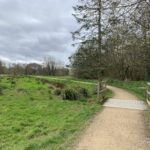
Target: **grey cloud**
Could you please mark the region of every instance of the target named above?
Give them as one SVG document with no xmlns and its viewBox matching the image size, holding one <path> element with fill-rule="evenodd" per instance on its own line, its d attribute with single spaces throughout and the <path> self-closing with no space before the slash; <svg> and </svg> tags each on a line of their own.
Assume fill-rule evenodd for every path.
<svg viewBox="0 0 150 150">
<path fill-rule="evenodd" d="M 58 0 L 0 0 L 0 59 L 7 61 L 41 61 L 45 56 L 52 55 L 56 57 L 57 59 L 61 59 L 62 61 L 67 62 L 67 57 L 73 53 L 74 49 L 70 46 L 72 42 L 71 36 L 70 32 L 75 30 L 77 26 L 74 19 L 71 14 L 72 12 L 72 6 L 76 4 L 74 0 L 64 0 L 66 1 Z"/>
</svg>

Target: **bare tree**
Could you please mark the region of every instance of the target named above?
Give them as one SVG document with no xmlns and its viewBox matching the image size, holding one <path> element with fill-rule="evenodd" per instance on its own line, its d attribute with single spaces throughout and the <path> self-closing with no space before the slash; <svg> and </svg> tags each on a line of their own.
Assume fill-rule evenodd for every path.
<svg viewBox="0 0 150 150">
<path fill-rule="evenodd" d="M 56 71 L 57 65 L 55 58 L 51 56 L 47 57 L 45 57 L 44 61 L 44 65 L 47 73 L 48 75 L 55 76 L 56 75 Z"/>
</svg>

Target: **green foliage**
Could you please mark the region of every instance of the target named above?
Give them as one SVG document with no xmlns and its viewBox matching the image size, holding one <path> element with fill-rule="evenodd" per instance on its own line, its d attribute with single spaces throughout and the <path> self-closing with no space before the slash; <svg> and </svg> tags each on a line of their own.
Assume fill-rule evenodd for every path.
<svg viewBox="0 0 150 150">
<path fill-rule="evenodd" d="M 115 95 L 114 94 L 111 90 L 107 89 L 104 94 L 106 98 L 107 99 L 111 98 Z"/>
<path fill-rule="evenodd" d="M 17 82 L 13 79 L 15 78 L 12 78 L 11 83 L 11 87 L 15 87 L 16 83 Z"/>
<path fill-rule="evenodd" d="M 0 95 L 4 94 L 3 93 L 3 90 L 1 86 L 0 87 Z"/>
<path fill-rule="evenodd" d="M 89 96 L 89 93 L 87 89 L 82 87 L 77 87 L 76 89 L 80 94 L 82 96 L 86 98 L 90 97 Z"/>
<path fill-rule="evenodd" d="M 61 95 L 62 91 L 61 89 L 55 89 L 54 92 L 54 94 L 58 96 Z"/>
<path fill-rule="evenodd" d="M 62 94 L 63 101 L 64 100 L 78 100 L 80 97 L 79 93 L 77 93 L 79 92 L 73 89 L 68 89 L 70 88 L 66 89 L 65 89 Z"/>
</svg>

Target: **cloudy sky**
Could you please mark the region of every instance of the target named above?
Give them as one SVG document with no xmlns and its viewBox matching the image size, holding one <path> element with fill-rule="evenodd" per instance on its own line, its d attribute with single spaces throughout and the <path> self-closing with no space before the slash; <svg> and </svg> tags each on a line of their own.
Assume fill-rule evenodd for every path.
<svg viewBox="0 0 150 150">
<path fill-rule="evenodd" d="M 76 0 L 0 0 L 0 59 L 7 62 L 37 62 L 42 61 L 44 57 L 49 56 L 54 56 L 58 59 L 62 60 L 63 62 L 68 63 L 68 57 L 74 52 L 74 48 L 71 46 L 72 38 L 70 32 L 76 30 L 77 26 L 76 22 L 72 15 L 72 6 L 75 5 Z"/>
</svg>

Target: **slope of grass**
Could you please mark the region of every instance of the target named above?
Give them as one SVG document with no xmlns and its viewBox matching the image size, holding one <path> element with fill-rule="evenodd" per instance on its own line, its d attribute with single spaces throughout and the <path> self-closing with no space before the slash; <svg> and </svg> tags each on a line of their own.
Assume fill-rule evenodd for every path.
<svg viewBox="0 0 150 150">
<path fill-rule="evenodd" d="M 94 114 L 102 109 L 102 107 L 94 101 L 96 96 L 92 95 L 95 85 L 81 83 L 80 86 L 88 89 L 91 96 L 90 98 L 92 101 L 88 103 L 86 99 L 78 101 L 62 101 L 61 97 L 53 95 L 53 90 L 49 88 L 47 83 L 43 83 L 35 78 L 26 77 L 14 78 L 13 81 L 16 83 L 12 86 L 11 82 L 12 82 L 12 79 L 8 77 L 1 77 L 0 82 L 0 86 L 2 89 L 2 93 L 0 96 L 0 107 L 1 105 L 0 114 L 0 149 L 5 150 L 66 150 L 66 148 L 83 128 L 88 121 Z M 68 87 L 76 87 L 80 85 L 69 80 L 61 81 L 54 80 L 49 78 L 49 81 L 63 83 Z M 108 94 L 110 97 L 111 93 L 109 90 Z"/>
<path fill-rule="evenodd" d="M 96 95 L 93 95 L 93 90 L 94 88 L 95 90 L 97 81 L 95 80 L 82 79 L 78 79 L 73 77 L 68 76 L 64 77 L 60 77 L 52 76 L 51 77 L 45 76 L 35 76 L 35 78 L 44 79 L 48 80 L 49 81 L 53 81 L 51 82 L 56 81 L 60 83 L 63 83 L 68 85 L 68 87 L 73 87 L 71 86 L 75 87 L 79 85 L 82 87 L 87 88 L 91 95 L 92 95 L 94 96 L 92 97 L 96 99 Z M 108 98 L 111 98 L 113 97 L 113 92 L 110 90 L 108 88 L 104 94 L 108 100 Z"/>
</svg>

